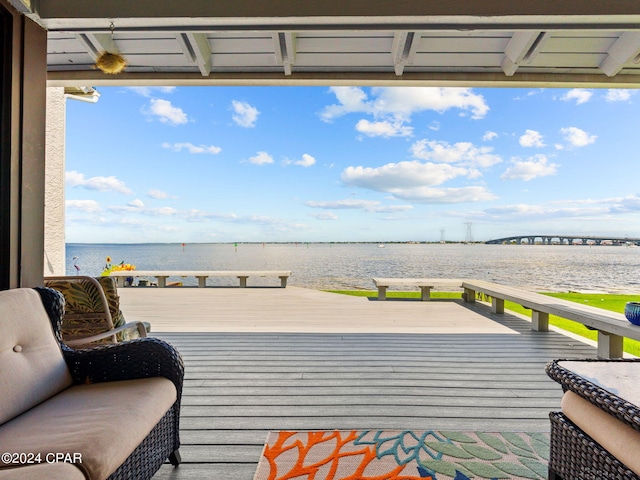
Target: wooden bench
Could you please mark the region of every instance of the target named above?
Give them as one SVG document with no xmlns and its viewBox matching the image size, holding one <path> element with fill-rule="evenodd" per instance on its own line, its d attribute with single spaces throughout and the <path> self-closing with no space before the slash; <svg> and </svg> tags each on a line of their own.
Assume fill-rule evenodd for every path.
<svg viewBox="0 0 640 480">
<path fill-rule="evenodd" d="M 389 287 L 394 286 L 404 286 L 419 287 L 421 290 L 421 301 L 429 301 L 431 289 L 435 287 L 442 287 L 461 288 L 462 284 L 462 280 L 454 279 L 428 278 L 373 278 L 373 281 L 378 290 L 378 300 L 382 301 L 386 300 L 386 292 Z"/>
<path fill-rule="evenodd" d="M 597 352 L 599 358 L 621 358 L 623 354 L 623 341 L 624 337 L 640 340 L 640 327 L 630 323 L 623 314 L 544 295 L 517 288 L 485 281 L 473 280 L 465 280 L 461 283 L 464 290 L 463 299 L 469 303 L 475 302 L 478 292 L 491 297 L 491 308 L 494 313 L 504 314 L 504 300 L 510 301 L 532 310 L 532 330 L 539 331 L 548 331 L 550 314 L 577 322 L 598 331 Z"/>
<path fill-rule="evenodd" d="M 267 276 L 279 277 L 281 282 L 281 288 L 285 288 L 287 284 L 287 280 L 291 273 L 290 271 L 155 271 L 136 270 L 132 271 L 121 271 L 111 272 L 111 276 L 117 277 L 118 286 L 123 286 L 124 279 L 128 277 L 157 277 L 158 287 L 166 287 L 167 278 L 172 277 L 194 277 L 198 278 L 198 286 L 202 288 L 206 287 L 206 280 L 210 277 L 238 277 L 240 288 L 247 288 L 247 277 L 269 277 Z"/>
</svg>

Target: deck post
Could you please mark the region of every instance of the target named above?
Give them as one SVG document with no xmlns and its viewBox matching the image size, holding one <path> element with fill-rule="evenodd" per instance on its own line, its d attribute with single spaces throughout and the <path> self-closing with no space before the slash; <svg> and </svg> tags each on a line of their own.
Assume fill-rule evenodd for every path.
<svg viewBox="0 0 640 480">
<path fill-rule="evenodd" d="M 623 337 L 598 330 L 597 349 L 597 354 L 598 358 L 623 358 Z"/>
<path fill-rule="evenodd" d="M 476 292 L 473 290 L 466 288 L 464 288 L 464 295 L 463 293 L 465 303 L 475 303 L 476 296 Z"/>
<path fill-rule="evenodd" d="M 162 288 L 166 287 L 166 283 L 167 277 L 165 276 L 157 276 L 158 286 L 158 288 Z"/>
<path fill-rule="evenodd" d="M 198 279 L 198 286 L 199 288 L 203 288 L 206 287 L 206 281 L 207 277 L 205 276 L 199 276 Z"/>
<path fill-rule="evenodd" d="M 541 312 L 532 310 L 532 330 L 542 332 L 546 332 L 550 329 L 548 327 L 549 325 L 549 314 L 545 312 Z"/>
<path fill-rule="evenodd" d="M 504 314 L 504 299 L 497 298 L 495 297 L 491 297 L 491 301 L 492 305 L 491 309 L 493 313 L 500 314 Z"/>
<path fill-rule="evenodd" d="M 240 288 L 246 288 L 247 284 L 247 276 L 238 276 L 240 283 Z"/>
<path fill-rule="evenodd" d="M 286 276 L 280 276 L 281 284 L 281 288 L 286 288 L 287 284 L 287 281 L 288 277 Z"/>
<path fill-rule="evenodd" d="M 430 291 L 432 287 L 430 286 L 421 286 L 421 301 L 430 301 Z"/>
<path fill-rule="evenodd" d="M 379 285 L 378 288 L 378 301 L 385 301 L 386 299 L 386 292 L 387 288 L 388 287 Z"/>
</svg>

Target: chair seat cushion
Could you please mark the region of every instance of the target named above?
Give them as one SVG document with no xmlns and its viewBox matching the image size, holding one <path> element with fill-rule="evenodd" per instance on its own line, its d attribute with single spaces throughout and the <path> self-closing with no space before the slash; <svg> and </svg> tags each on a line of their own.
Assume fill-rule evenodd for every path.
<svg viewBox="0 0 640 480">
<path fill-rule="evenodd" d="M 45 459 L 43 463 L 26 465 L 15 468 L 5 469 L 0 469 L 0 480 L 86 480 L 83 472 L 73 464 L 64 462 L 56 462 L 50 463 Z"/>
<path fill-rule="evenodd" d="M 163 416 L 176 401 L 177 395 L 174 384 L 163 376 L 143 379 L 72 386 L 0 427 L 0 452 L 62 453 L 80 454 L 83 462 L 74 464 L 83 471 L 88 479 L 105 479 L 118 468 L 144 439 Z"/>
<path fill-rule="evenodd" d="M 585 433 L 599 444 L 613 456 L 635 473 L 640 475 L 640 457 L 638 453 L 640 449 L 640 433 L 631 427 L 571 391 L 567 391 L 564 395 L 561 403 L 563 413 L 567 417 Z"/>
</svg>

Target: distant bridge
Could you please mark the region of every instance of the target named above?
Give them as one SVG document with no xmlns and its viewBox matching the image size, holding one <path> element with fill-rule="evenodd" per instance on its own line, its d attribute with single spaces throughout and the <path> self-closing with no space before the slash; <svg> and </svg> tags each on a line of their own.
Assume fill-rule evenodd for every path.
<svg viewBox="0 0 640 480">
<path fill-rule="evenodd" d="M 486 244 L 527 244 L 531 245 L 538 244 L 549 245 L 553 244 L 572 245 L 603 245 L 640 245 L 640 238 L 600 236 L 568 235 L 520 235 L 518 236 L 511 236 L 487 241 Z"/>
</svg>

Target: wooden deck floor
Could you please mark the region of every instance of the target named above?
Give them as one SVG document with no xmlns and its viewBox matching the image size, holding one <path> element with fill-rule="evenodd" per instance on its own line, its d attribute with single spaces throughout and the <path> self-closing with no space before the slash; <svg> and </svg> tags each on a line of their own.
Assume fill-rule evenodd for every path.
<svg viewBox="0 0 640 480">
<path fill-rule="evenodd" d="M 382 302 L 288 289 L 248 289 L 240 295 L 237 289 L 165 289 L 169 295 L 123 289 L 122 308 L 128 320 L 149 315 L 155 335 L 177 346 L 186 361 L 186 376 L 181 419 L 182 455 L 184 463 L 176 469 L 165 464 L 154 479 L 193 479 L 252 480 L 268 430 L 285 430 L 386 428 L 401 429 L 476 429 L 490 431 L 548 431 L 548 412 L 559 408 L 561 388 L 544 374 L 544 365 L 553 358 L 595 358 L 595 348 L 555 332 L 541 333 L 531 332 L 529 322 L 515 315 L 491 315 L 487 306 L 449 302 L 390 301 Z M 183 300 L 181 318 L 165 303 Z M 383 308 L 379 320 L 371 320 L 371 329 L 365 316 Z M 471 321 L 484 327 L 467 333 Z M 307 327 L 294 329 L 288 324 L 294 320 Z M 336 332 L 320 321 L 324 315 Z M 194 302 L 191 290 L 200 294 L 199 301 Z M 244 317 L 230 307 L 236 302 Z M 262 325 L 250 331 L 256 320 Z"/>
</svg>

